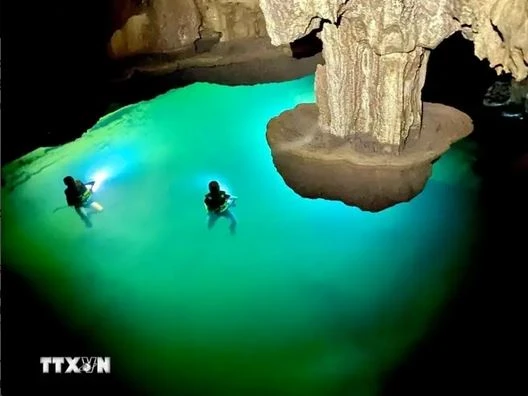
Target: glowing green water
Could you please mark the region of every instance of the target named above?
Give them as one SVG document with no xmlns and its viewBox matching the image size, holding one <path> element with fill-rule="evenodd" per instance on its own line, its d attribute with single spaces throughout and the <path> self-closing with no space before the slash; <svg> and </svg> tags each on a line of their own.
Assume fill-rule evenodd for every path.
<svg viewBox="0 0 528 396">
<path fill-rule="evenodd" d="M 98 343 L 106 346 L 107 354 L 124 365 L 122 375 L 158 396 L 179 389 L 216 395 L 329 395 L 347 386 L 360 395 L 376 394 L 382 372 L 397 363 L 426 330 L 463 269 L 471 227 L 475 180 L 470 171 L 471 158 L 462 144 L 435 164 L 434 175 L 423 193 L 411 202 L 372 215 L 336 202 L 302 199 L 287 188 L 273 166 L 265 138 L 267 120 L 298 103 L 313 101 L 313 77 L 290 82 L 249 87 L 231 87 L 197 84 L 127 108 L 105 118 L 89 133 L 78 141 L 52 151 L 16 172 L 35 175 L 10 193 L 3 190 L 4 254 L 83 334 L 91 332 Z M 64 203 L 62 177 L 71 174 L 87 181 L 101 169 L 110 175 L 96 194 L 106 211 L 94 218 L 94 228 L 87 230 L 71 210 L 52 211 Z M 216 179 L 240 199 L 235 211 L 239 224 L 237 236 L 229 236 L 227 223 L 221 221 L 208 233 L 202 199 L 210 179 Z"/>
</svg>

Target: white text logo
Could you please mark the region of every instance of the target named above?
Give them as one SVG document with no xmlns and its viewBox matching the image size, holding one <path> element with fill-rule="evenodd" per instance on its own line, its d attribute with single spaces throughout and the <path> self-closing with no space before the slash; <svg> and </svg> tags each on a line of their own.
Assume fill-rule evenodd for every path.
<svg viewBox="0 0 528 396">
<path fill-rule="evenodd" d="M 110 357 L 40 357 L 40 361 L 43 373 L 50 373 L 50 366 L 54 366 L 53 373 L 110 373 Z"/>
</svg>

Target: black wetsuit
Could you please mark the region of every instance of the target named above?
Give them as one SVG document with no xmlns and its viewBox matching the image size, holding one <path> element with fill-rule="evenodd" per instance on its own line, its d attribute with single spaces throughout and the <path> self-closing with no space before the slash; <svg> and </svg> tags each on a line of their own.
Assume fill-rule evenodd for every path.
<svg viewBox="0 0 528 396">
<path fill-rule="evenodd" d="M 225 205 L 230 197 L 225 191 L 220 190 L 219 192 L 214 194 L 210 193 L 206 194 L 204 202 L 209 212 L 219 213 L 220 211 Z"/>
<path fill-rule="evenodd" d="M 66 199 L 68 206 L 73 206 L 77 208 L 83 207 L 89 203 L 89 199 L 91 194 L 87 187 L 80 180 L 76 180 L 74 188 L 70 187 L 66 188 L 64 192 L 66 196 Z"/>
</svg>

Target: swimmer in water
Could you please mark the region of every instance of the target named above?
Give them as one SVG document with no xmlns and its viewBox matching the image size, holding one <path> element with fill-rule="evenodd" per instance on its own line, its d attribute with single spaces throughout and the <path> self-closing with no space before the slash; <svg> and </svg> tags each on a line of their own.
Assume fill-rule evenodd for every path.
<svg viewBox="0 0 528 396">
<path fill-rule="evenodd" d="M 210 191 L 205 196 L 204 202 L 208 213 L 208 229 L 212 229 L 218 219 L 222 217 L 226 218 L 231 222 L 229 227 L 231 234 L 235 234 L 236 232 L 237 221 L 230 209 L 235 206 L 236 198 L 228 194 L 224 191 L 220 189 L 219 183 L 216 181 L 211 181 L 208 186 Z"/>
<path fill-rule="evenodd" d="M 92 199 L 93 192 L 92 190 L 95 182 L 85 183 L 75 179 L 71 176 L 67 176 L 62 180 L 67 187 L 64 191 L 66 198 L 67 205 L 74 208 L 76 212 L 88 228 L 93 227 L 89 217 L 93 213 L 101 212 L 103 209 L 102 205 Z"/>
</svg>

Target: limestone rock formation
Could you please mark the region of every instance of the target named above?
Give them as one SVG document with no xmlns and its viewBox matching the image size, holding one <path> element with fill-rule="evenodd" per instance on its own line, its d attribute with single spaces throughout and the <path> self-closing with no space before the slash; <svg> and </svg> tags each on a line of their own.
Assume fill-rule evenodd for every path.
<svg viewBox="0 0 528 396">
<path fill-rule="evenodd" d="M 257 0 L 154 0 L 137 2 L 133 0 L 115 0 L 115 13 L 114 22 L 116 29 L 110 41 L 109 50 L 111 56 L 117 59 L 135 55 L 148 54 L 171 53 L 193 49 L 196 42 L 201 39 L 216 39 L 222 41 L 263 37 L 267 36 L 265 22 Z"/>
<path fill-rule="evenodd" d="M 108 45 L 109 56 L 114 59 L 116 81 L 125 81 L 137 74 L 152 77 L 172 75 L 179 86 L 196 81 L 205 81 L 227 84 L 249 84 L 298 78 L 315 72 L 316 65 L 322 61 L 321 54 L 305 54 L 300 57 L 295 56 L 288 42 L 280 46 L 273 46 L 266 30 L 265 20 L 257 0 L 110 0 L 114 3 L 113 24 L 115 30 Z"/>
<path fill-rule="evenodd" d="M 364 153 L 355 152 L 350 143 L 331 134 L 323 133 L 316 127 L 319 114 L 316 106 L 303 104 L 271 120 L 268 126 L 267 140 L 273 152 L 273 159 L 286 184 L 300 195 L 309 198 L 322 198 L 341 201 L 348 205 L 355 206 L 374 212 L 408 200 L 421 192 L 431 173 L 431 163 L 449 148 L 450 144 L 472 132 L 472 121 L 467 115 L 450 107 L 441 104 L 425 103 L 422 132 L 423 138 L 406 147 L 405 155 L 395 156 L 380 155 L 374 156 Z"/>
<path fill-rule="evenodd" d="M 524 0 L 453 0 L 453 14 L 460 24 L 460 28 L 465 37 L 474 41 L 476 56 L 480 59 L 488 59 L 491 67 L 495 68 L 498 73 L 506 72 L 511 74 L 519 82 L 528 76 L 528 1 Z"/>
<path fill-rule="evenodd" d="M 264 17 L 259 6 L 258 0 L 195 0 L 196 3 L 202 17 L 202 22 L 201 31 L 219 32 L 221 41 L 261 37 L 266 37 L 267 35 Z"/>
<path fill-rule="evenodd" d="M 202 23 L 201 16 L 194 0 L 180 0 L 176 1 L 162 0 L 142 1 L 139 5 L 135 5 L 131 0 L 121 0 L 116 3 L 116 15 L 115 19 L 118 23 L 124 20 L 124 24 L 115 31 L 111 38 L 109 48 L 110 55 L 115 58 L 120 58 L 133 55 L 161 52 L 172 52 L 189 49 L 200 38 L 199 31 Z"/>
<path fill-rule="evenodd" d="M 289 141 L 286 130 L 280 122 L 269 122 L 268 137 L 276 166 L 286 181 L 297 180 L 294 190 L 305 196 L 316 196 L 340 200 L 370 210 L 378 210 L 411 198 L 421 191 L 426 180 L 422 175 L 431 171 L 431 163 L 448 148 L 450 144 L 425 144 L 430 137 L 424 136 L 424 118 L 432 117 L 428 112 L 435 108 L 421 105 L 421 90 L 424 83 L 429 52 L 443 40 L 458 30 L 464 30 L 467 37 L 474 40 L 477 56 L 490 58 L 497 69 L 512 72 L 516 78 L 523 78 L 527 73 L 528 13 L 525 0 L 362 0 L 358 1 L 342 0 L 259 0 L 273 45 L 280 45 L 302 37 L 314 29 L 320 28 L 325 66 L 318 66 L 316 77 L 316 91 L 318 123 L 311 137 L 303 136 L 302 144 L 286 145 L 290 154 L 290 170 L 292 158 L 305 163 L 307 145 L 312 145 L 315 138 L 325 142 L 318 149 L 310 151 L 311 165 L 303 170 L 304 180 L 291 177 L 276 153 L 285 151 L 284 143 Z M 329 142 L 340 147 L 339 161 L 346 161 L 355 172 L 335 183 L 347 186 L 351 177 L 363 180 L 363 191 L 343 188 L 341 195 L 319 183 L 320 172 L 316 171 L 315 161 L 319 161 L 321 167 L 332 167 L 337 158 L 326 155 L 335 148 L 326 146 Z M 368 189 L 368 175 L 378 174 L 373 169 L 391 169 L 400 175 L 401 186 L 413 184 L 413 189 L 402 188 L 408 193 L 395 195 L 388 192 L 383 205 L 383 197 L 376 197 L 375 202 L 369 203 L 367 191 L 384 191 L 380 180 L 373 178 Z M 444 109 L 444 116 L 451 114 L 460 121 L 454 122 L 453 131 L 445 134 L 445 142 L 452 142 L 470 133 L 466 121 L 462 122 L 457 111 Z M 306 122 L 301 119 L 316 112 L 297 109 L 278 117 L 297 117 L 298 128 Z M 421 172 L 405 172 L 404 167 L 408 170 L 421 168 Z M 491 40 L 492 32 L 501 42 Z M 406 165 L 402 168 L 402 157 L 413 160 L 405 160 Z M 357 194 L 366 195 L 358 200 Z M 296 123 L 288 122 L 291 128 Z M 305 135 L 299 129 L 298 135 Z"/>
</svg>

